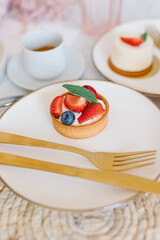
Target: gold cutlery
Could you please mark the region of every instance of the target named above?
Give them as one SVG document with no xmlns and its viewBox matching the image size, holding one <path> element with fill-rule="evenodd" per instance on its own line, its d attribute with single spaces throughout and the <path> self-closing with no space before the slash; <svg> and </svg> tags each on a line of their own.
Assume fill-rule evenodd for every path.
<svg viewBox="0 0 160 240">
<path fill-rule="evenodd" d="M 158 30 L 156 29 L 157 28 L 152 25 L 148 25 L 147 28 L 149 34 L 152 38 L 154 42 L 154 43 L 156 46 L 156 47 L 160 48 L 160 34 Z"/>
<path fill-rule="evenodd" d="M 79 148 L 62 144 L 51 142 L 33 138 L 2 132 L 0 132 L 0 143 L 12 144 L 28 146 L 40 147 L 47 148 L 62 150 L 77 153 L 82 155 L 86 157 L 91 160 L 94 165 L 101 169 L 106 170 L 115 171 L 119 171 L 131 169 L 149 165 L 154 163 L 154 160 L 156 156 L 156 150 L 148 151 L 126 152 L 115 153 L 109 152 L 92 152 Z"/>
<path fill-rule="evenodd" d="M 52 172 L 55 173 L 76 177 L 103 183 L 110 184 L 115 186 L 129 189 L 138 191 L 155 193 L 158 194 L 160 193 L 160 183 L 149 179 L 132 175 L 122 173 L 107 171 L 81 168 L 54 163 L 42 161 L 24 157 L 5 153 L 0 153 L 0 164 L 5 165 L 34 169 Z"/>
</svg>

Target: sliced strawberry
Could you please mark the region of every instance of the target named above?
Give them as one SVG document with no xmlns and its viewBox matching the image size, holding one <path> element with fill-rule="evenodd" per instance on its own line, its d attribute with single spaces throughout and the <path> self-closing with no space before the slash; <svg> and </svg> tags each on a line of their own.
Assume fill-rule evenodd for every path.
<svg viewBox="0 0 160 240">
<path fill-rule="evenodd" d="M 99 99 L 98 95 L 95 89 L 89 85 L 84 85 L 83 87 L 93 92 L 96 98 Z"/>
<path fill-rule="evenodd" d="M 121 37 L 121 40 L 126 43 L 133 46 L 138 46 L 145 40 L 141 37 L 133 38 L 129 38 Z"/>
<path fill-rule="evenodd" d="M 57 118 L 61 116 L 62 112 L 62 108 L 63 98 L 62 96 L 57 96 L 56 99 L 55 97 L 51 103 L 50 108 L 51 113 Z"/>
<path fill-rule="evenodd" d="M 77 96 L 78 95 L 74 95 L 68 94 L 70 95 L 66 95 L 64 101 L 64 105 L 70 110 L 74 112 L 81 112 L 85 109 L 88 104 L 88 102 L 85 98 Z"/>
<path fill-rule="evenodd" d="M 80 124 L 87 121 L 92 119 L 104 113 L 105 111 L 105 110 L 102 105 L 101 103 L 94 103 L 92 104 L 87 106 L 83 113 L 81 115 L 78 119 L 78 121 Z"/>
</svg>

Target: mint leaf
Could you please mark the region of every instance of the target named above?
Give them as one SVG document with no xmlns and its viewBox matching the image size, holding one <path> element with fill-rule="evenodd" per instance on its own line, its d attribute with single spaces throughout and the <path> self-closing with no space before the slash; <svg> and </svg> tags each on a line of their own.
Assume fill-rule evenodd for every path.
<svg viewBox="0 0 160 240">
<path fill-rule="evenodd" d="M 81 97 L 83 97 L 88 100 L 89 103 L 91 104 L 97 102 L 97 100 L 93 92 L 87 89 L 77 85 L 67 84 L 63 84 L 62 86 L 68 90 L 70 92 L 75 95 L 77 95 Z"/>
<path fill-rule="evenodd" d="M 141 35 L 139 36 L 144 39 L 145 42 L 147 38 L 147 31 Z"/>
</svg>

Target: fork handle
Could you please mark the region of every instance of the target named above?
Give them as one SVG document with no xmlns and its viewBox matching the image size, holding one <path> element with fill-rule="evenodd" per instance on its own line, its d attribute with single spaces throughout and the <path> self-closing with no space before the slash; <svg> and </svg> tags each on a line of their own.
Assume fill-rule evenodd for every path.
<svg viewBox="0 0 160 240">
<path fill-rule="evenodd" d="M 92 153 L 83 149 L 75 147 L 62 144 L 52 142 L 38 139 L 27 137 L 19 135 L 9 133 L 1 132 L 0 133 L 0 143 L 12 144 L 19 145 L 29 146 L 38 147 L 48 148 L 60 150 L 67 151 L 80 154 L 84 156 L 89 157 L 90 153 L 91 155 Z"/>
</svg>

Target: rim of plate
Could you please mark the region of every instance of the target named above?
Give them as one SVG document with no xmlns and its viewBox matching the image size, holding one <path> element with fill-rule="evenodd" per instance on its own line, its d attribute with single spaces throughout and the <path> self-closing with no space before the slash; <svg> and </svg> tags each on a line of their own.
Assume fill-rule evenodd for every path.
<svg viewBox="0 0 160 240">
<path fill-rule="evenodd" d="M 135 20 L 127 21 L 120 24 L 107 31 L 106 31 L 99 36 L 96 40 L 92 47 L 91 57 L 92 61 L 93 64 L 97 71 L 104 77 L 113 83 L 115 83 L 128 88 L 132 90 L 136 91 L 142 94 L 146 94 L 148 96 L 158 98 L 160 97 L 160 94 L 155 94 L 147 92 L 143 92 L 132 88 L 125 85 L 121 83 L 117 83 L 113 80 L 107 77 L 99 70 L 94 61 L 93 53 L 94 49 L 96 46 L 99 40 L 105 35 L 111 32 L 115 29 L 121 26 L 128 24 L 133 24 L 135 21 L 135 23 L 140 22 L 151 22 L 149 21 L 154 22 L 159 22 L 160 24 L 160 19 L 158 18 L 148 18 L 150 19 L 145 19 Z"/>
<path fill-rule="evenodd" d="M 127 198 L 124 200 L 117 203 L 111 204 L 93 208 L 85 209 L 67 209 L 52 207 L 44 204 L 38 203 L 18 193 L 11 187 L 10 187 L 2 177 L 0 177 L 1 181 L 15 194 L 25 200 L 33 204 L 35 204 L 38 206 L 47 208 L 53 210 L 63 211 L 75 213 L 83 213 L 91 211 L 99 210 L 104 209 L 113 209 L 117 207 L 123 206 L 127 201 L 132 200 L 133 200 L 141 194 L 140 190 L 136 192 L 134 196 Z M 18 102 L 22 99 L 29 96 L 29 95 L 33 94 L 38 91 L 46 87 L 59 84 L 60 83 L 72 82 L 89 80 L 94 81 L 99 81 L 104 82 L 105 80 L 87 78 L 83 79 L 79 79 L 73 80 L 63 81 L 56 83 L 49 84 L 45 86 L 39 88 L 28 93 L 14 103 L 9 107 L 7 108 L 5 112 L 4 111 L 0 117 L 0 121 L 4 115 Z M 132 91 L 137 92 L 149 101 L 154 105 L 155 105 L 158 110 L 160 111 L 160 108 L 146 96 L 145 96 L 141 93 L 135 90 L 122 85 L 118 84 L 114 82 L 110 82 L 110 84 L 115 84 L 121 87 L 127 88 Z M 156 180 L 160 177 L 160 172 L 157 177 L 156 175 L 155 181 Z"/>
</svg>

